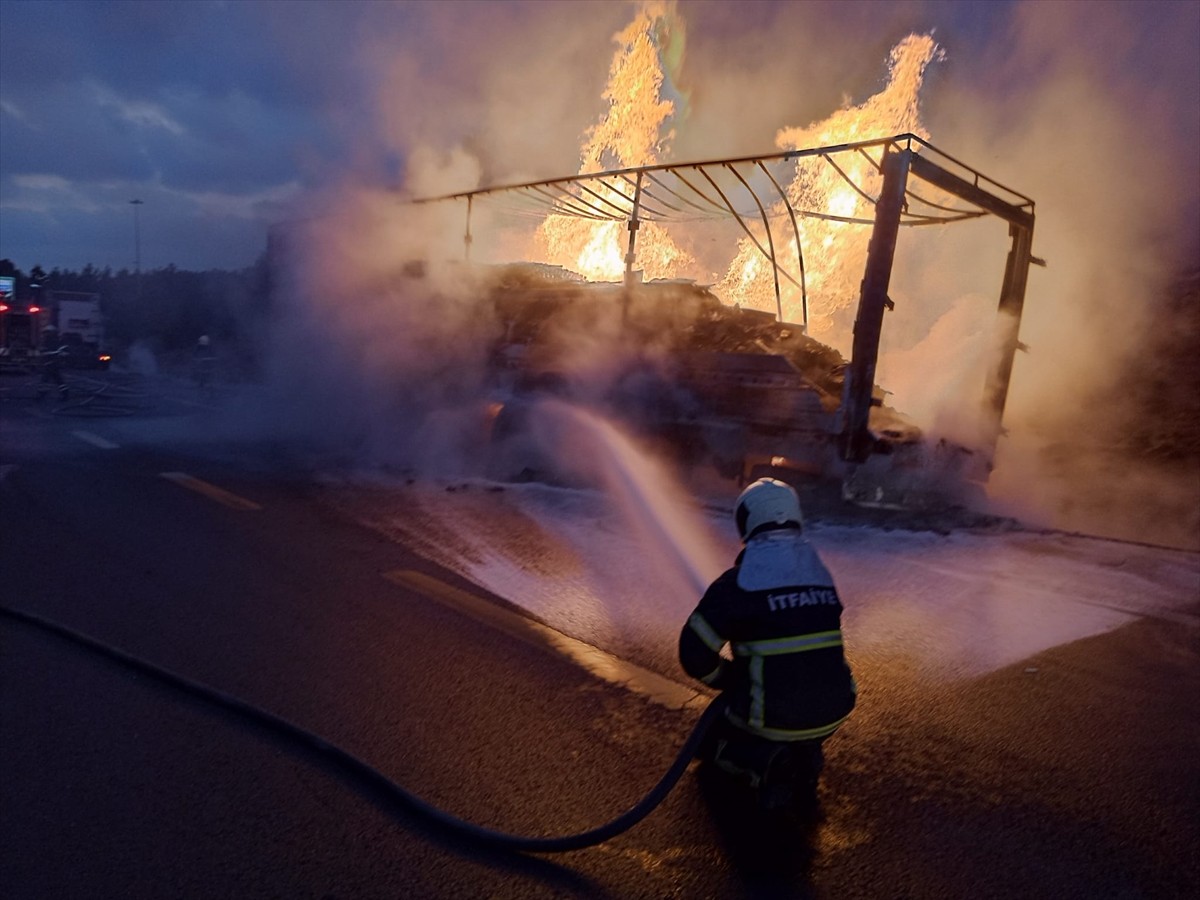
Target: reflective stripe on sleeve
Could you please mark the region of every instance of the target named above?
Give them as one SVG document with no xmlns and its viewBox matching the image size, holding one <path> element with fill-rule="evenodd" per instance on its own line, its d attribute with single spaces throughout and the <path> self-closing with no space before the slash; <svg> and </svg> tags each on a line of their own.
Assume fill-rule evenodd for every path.
<svg viewBox="0 0 1200 900">
<path fill-rule="evenodd" d="M 713 685 L 718 679 L 724 667 L 724 660 L 718 662 L 717 666 L 709 673 L 699 679 L 706 685 Z"/>
<path fill-rule="evenodd" d="M 699 613 L 693 613 L 688 620 L 688 624 L 705 645 L 714 652 L 720 652 L 725 642 Z"/>
<path fill-rule="evenodd" d="M 732 648 L 735 655 L 756 657 L 771 656 L 841 646 L 843 642 L 840 630 L 823 632 L 775 639 L 733 643 Z"/>
</svg>

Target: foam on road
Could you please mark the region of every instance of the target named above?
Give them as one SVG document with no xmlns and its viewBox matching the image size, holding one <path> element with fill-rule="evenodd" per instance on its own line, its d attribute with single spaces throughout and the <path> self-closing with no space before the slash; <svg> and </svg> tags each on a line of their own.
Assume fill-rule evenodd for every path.
<svg viewBox="0 0 1200 900">
<path fill-rule="evenodd" d="M 1049 648 L 1105 632 L 1145 616 L 1166 619 L 1187 628 L 1199 627 L 1200 555 L 1062 534 L 1018 531 L 940 534 L 865 527 L 811 525 L 807 533 L 832 570 L 846 606 L 844 625 L 849 651 L 907 658 L 925 675 L 945 679 L 972 677 L 1016 663 Z M 646 544 L 641 529 L 598 492 L 547 487 L 474 484 L 451 488 L 415 485 L 392 492 L 338 490 L 338 501 L 368 525 L 404 540 L 429 558 L 519 606 L 560 632 L 675 678 L 679 675 L 675 655 L 678 632 L 697 600 L 690 576 Z M 739 545 L 728 518 L 696 506 L 687 510 L 715 546 L 707 576 L 714 577 L 733 560 Z"/>
</svg>

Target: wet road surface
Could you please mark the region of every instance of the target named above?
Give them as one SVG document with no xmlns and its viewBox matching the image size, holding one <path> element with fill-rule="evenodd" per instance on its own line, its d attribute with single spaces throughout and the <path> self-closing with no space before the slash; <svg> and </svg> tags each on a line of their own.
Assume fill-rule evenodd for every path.
<svg viewBox="0 0 1200 900">
<path fill-rule="evenodd" d="M 251 724 L 9 619 L 0 619 L 0 890 L 5 897 L 805 897 L 1184 897 L 1200 886 L 1196 811 L 1200 806 L 1200 636 L 1187 620 L 1147 618 L 971 679 L 932 681 L 914 659 L 875 650 L 852 657 L 863 697 L 851 721 L 829 742 L 820 822 L 784 835 L 754 834 L 715 815 L 691 773 L 647 821 L 606 845 L 550 859 L 511 856 L 470 845 L 399 809 L 303 750 Z M 386 574 L 410 570 L 503 607 L 505 602 L 337 513 L 301 473 L 283 468 L 262 448 L 200 447 L 174 439 L 168 417 L 198 414 L 169 398 L 172 388 L 145 384 L 156 401 L 119 417 L 65 417 L 9 391 L 0 405 L 0 576 L 4 603 L 41 614 L 283 716 L 351 751 L 426 799 L 471 821 L 522 833 L 558 834 L 592 827 L 631 805 L 668 765 L 699 712 L 670 707 L 601 679 L 572 661 L 454 609 Z M 160 415 L 167 440 L 149 441 L 142 426 Z M 180 473 L 215 490 L 203 491 L 162 473 Z"/>
</svg>

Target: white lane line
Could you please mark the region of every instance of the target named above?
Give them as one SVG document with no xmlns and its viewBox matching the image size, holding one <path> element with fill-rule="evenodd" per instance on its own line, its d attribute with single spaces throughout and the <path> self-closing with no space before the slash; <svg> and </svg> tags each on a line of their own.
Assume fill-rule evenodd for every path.
<svg viewBox="0 0 1200 900">
<path fill-rule="evenodd" d="M 624 687 L 668 708 L 676 709 L 705 704 L 709 698 L 696 690 L 561 633 L 547 626 L 415 570 L 394 570 L 382 574 L 385 579 L 401 586 L 411 589 L 534 646 L 566 656 L 591 673 L 607 681 Z"/>
<path fill-rule="evenodd" d="M 257 511 L 262 509 L 261 505 L 237 495 L 183 472 L 161 472 L 160 477 L 200 494 L 214 501 L 231 508 L 250 511 Z"/>
<path fill-rule="evenodd" d="M 118 449 L 119 445 L 91 432 L 83 430 L 75 430 L 71 433 L 76 437 L 101 449 L 111 450 L 112 449 Z"/>
</svg>

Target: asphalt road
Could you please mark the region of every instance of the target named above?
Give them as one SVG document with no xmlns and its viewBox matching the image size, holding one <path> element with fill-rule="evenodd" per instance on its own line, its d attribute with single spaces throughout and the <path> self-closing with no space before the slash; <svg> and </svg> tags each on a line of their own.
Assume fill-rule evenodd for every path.
<svg viewBox="0 0 1200 900">
<path fill-rule="evenodd" d="M 854 658 L 863 699 L 851 722 L 828 744 L 821 819 L 806 829 L 770 835 L 724 817 L 690 773 L 649 819 L 605 845 L 556 857 L 518 856 L 476 846 L 391 803 L 312 752 L 263 728 L 11 619 L 0 618 L 0 897 L 163 897 L 1192 897 L 1200 890 L 1200 632 L 1192 625 L 1150 619 L 1048 652 L 970 682 L 922 684 L 904 658 Z M 330 510 L 309 478 L 281 464 L 271 448 L 147 440 L 146 425 L 209 415 L 186 386 L 112 374 L 106 400 L 73 410 L 34 400 L 19 376 L 0 379 L 0 602 L 44 616 L 243 699 L 325 737 L 444 810 L 491 827 L 524 834 L 570 834 L 606 821 L 636 801 L 668 766 L 699 712 L 663 706 L 591 675 L 569 659 L 511 636 L 388 575 L 413 571 L 502 607 L 505 603 Z"/>
</svg>

